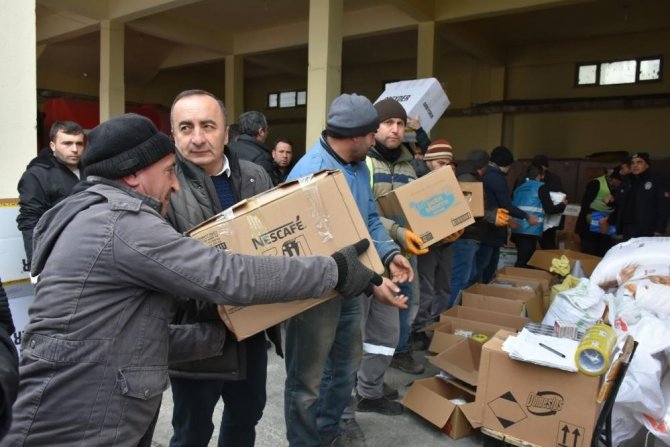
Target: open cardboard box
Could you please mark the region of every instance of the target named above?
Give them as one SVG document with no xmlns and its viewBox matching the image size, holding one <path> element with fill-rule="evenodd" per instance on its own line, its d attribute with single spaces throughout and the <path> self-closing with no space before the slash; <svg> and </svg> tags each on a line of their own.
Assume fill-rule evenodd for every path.
<svg viewBox="0 0 670 447">
<path fill-rule="evenodd" d="M 343 247 L 370 236 L 342 171 L 322 171 L 311 176 L 285 183 L 270 190 L 240 202 L 193 228 L 186 234 L 209 245 L 235 253 L 255 255 L 286 256 L 329 255 Z M 324 297 L 280 303 L 245 306 L 225 306 L 227 317 L 226 324 L 240 341 L 317 305 L 334 296 L 334 292 Z M 371 247 L 360 258 L 365 265 L 381 274 L 384 268 L 375 249 Z"/>
<path fill-rule="evenodd" d="M 602 258 L 595 256 L 567 249 L 558 249 L 556 250 L 536 250 L 528 263 L 528 265 L 549 271 L 551 267 L 553 258 L 560 258 L 563 254 L 570 260 L 570 269 L 572 269 L 576 260 L 579 260 L 586 275 L 590 276 L 595 268 Z"/>
<path fill-rule="evenodd" d="M 498 324 L 493 324 L 470 320 L 452 318 L 447 321 L 442 321 L 434 323 L 424 328 L 423 330 L 433 332 L 430 344 L 428 348 L 428 352 L 439 353 L 447 349 L 468 336 L 459 334 L 480 334 L 490 338 L 502 327 Z M 502 326 L 504 328 L 514 332 L 514 328 Z"/>
<path fill-rule="evenodd" d="M 409 389 L 402 401 L 403 405 L 436 426 L 453 439 L 457 439 L 473 434 L 476 429 L 469 420 L 475 417 L 480 410 L 479 405 L 474 402 L 474 395 L 453 383 L 438 377 L 430 377 L 415 381 Z M 466 400 L 466 403 L 458 404 L 452 403 L 452 399 Z"/>
<path fill-rule="evenodd" d="M 549 293 L 544 292 L 543 284 L 539 281 L 533 279 L 509 276 L 505 275 L 496 275 L 489 284 L 497 286 L 519 287 L 534 290 L 541 297 L 543 313 L 545 313 L 548 308 L 549 300 Z"/>
<path fill-rule="evenodd" d="M 447 236 L 473 223 L 474 219 L 468 202 L 465 198 L 458 182 L 452 169 L 442 168 L 433 171 L 384 195 L 377 198 L 377 202 L 382 215 L 393 220 L 402 226 L 410 229 L 422 239 L 422 248 L 428 247 L 442 240 Z"/>
<path fill-rule="evenodd" d="M 500 433 L 540 446 L 589 446 L 600 409 L 596 402 L 600 378 L 561 370 L 510 359 L 508 354 L 502 350 L 502 344 L 509 333 L 502 331 L 484 344 L 479 365 L 479 378 L 476 397 L 476 402 L 481 403 L 481 421 L 473 415 L 473 422 Z"/>
<path fill-rule="evenodd" d="M 541 322 L 544 316 L 543 294 L 540 289 L 530 290 L 525 288 L 488 284 L 475 284 L 462 291 L 461 302 L 463 307 L 472 307 L 485 310 L 500 312 L 516 315 L 520 315 L 525 308 L 525 313 L 530 321 L 537 322 Z"/>
</svg>

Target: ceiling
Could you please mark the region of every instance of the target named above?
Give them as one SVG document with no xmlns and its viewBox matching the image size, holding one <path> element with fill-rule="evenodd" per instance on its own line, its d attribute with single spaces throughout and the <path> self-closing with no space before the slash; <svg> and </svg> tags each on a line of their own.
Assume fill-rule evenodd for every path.
<svg viewBox="0 0 670 447">
<path fill-rule="evenodd" d="M 134 7 L 131 0 L 37 0 L 36 10 L 38 49 L 37 69 L 60 73 L 64 76 L 99 78 L 100 20 L 116 8 L 118 16 L 125 24 L 125 58 L 126 82 L 138 86 L 146 85 L 162 70 L 224 59 L 226 55 L 239 54 L 237 48 L 252 48 L 241 53 L 245 59 L 245 77 L 271 76 L 283 72 L 307 73 L 307 25 L 309 18 L 309 0 L 134 0 L 139 4 L 147 3 L 145 11 Z M 417 36 L 416 27 L 419 21 L 430 21 L 431 12 L 438 11 L 437 25 L 438 47 L 443 55 L 454 51 L 465 52 L 492 64 L 504 64 L 508 49 L 525 45 L 541 45 L 553 42 L 650 31 L 670 28 L 670 0 L 498 0 L 486 3 L 494 6 L 528 4 L 535 6 L 456 13 L 469 0 L 344 0 L 344 19 L 343 68 L 383 61 L 410 60 L 416 57 Z M 371 22 L 369 29 L 361 28 L 357 22 Z M 289 43 L 280 48 L 276 42 L 285 40 Z M 369 18 L 381 17 L 377 24 Z"/>
</svg>

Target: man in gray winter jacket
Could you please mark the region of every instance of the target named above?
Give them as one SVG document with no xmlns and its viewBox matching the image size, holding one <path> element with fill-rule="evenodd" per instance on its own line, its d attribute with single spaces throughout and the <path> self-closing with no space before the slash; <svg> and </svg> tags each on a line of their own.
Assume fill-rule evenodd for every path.
<svg viewBox="0 0 670 447">
<path fill-rule="evenodd" d="M 180 190 L 174 171 L 175 159 L 173 142 L 144 117 L 127 113 L 99 125 L 89 134 L 89 147 L 82 160 L 88 188 L 65 199 L 45 214 L 35 229 L 32 274 L 39 277 L 22 344 L 19 395 L 13 410 L 12 427 L 1 445 L 82 445 L 89 446 L 136 445 L 145 435 L 160 406 L 162 393 L 168 386 L 167 361 L 182 361 L 215 356 L 221 352 L 226 334 L 218 324 L 199 324 L 169 328 L 175 296 L 188 296 L 220 304 L 245 305 L 285 301 L 321 295 L 333 289 L 351 296 L 370 286 L 370 281 L 381 285 L 381 278 L 359 263 L 356 255 L 369 245 L 366 240 L 327 256 L 299 257 L 266 257 L 228 254 L 177 233 L 165 220 L 171 194 Z"/>
</svg>

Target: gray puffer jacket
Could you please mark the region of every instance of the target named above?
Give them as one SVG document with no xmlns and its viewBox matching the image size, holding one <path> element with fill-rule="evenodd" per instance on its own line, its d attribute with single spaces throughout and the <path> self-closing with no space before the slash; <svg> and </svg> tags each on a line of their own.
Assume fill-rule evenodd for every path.
<svg viewBox="0 0 670 447">
<path fill-rule="evenodd" d="M 177 153 L 177 163 L 175 171 L 180 183 L 180 191 L 171 196 L 168 214 L 168 220 L 176 230 L 183 233 L 222 210 L 220 202 L 211 178 L 200 168 Z M 234 335 L 229 332 L 223 351 L 210 358 L 170 364 L 170 375 L 174 377 L 197 379 L 242 380 L 246 379 L 246 342 L 236 342 Z M 240 160 L 226 148 L 225 152 L 229 163 L 231 173 L 230 177 L 236 201 L 250 197 L 272 188 L 272 182 L 262 167 L 245 160 Z M 179 301 L 173 325 L 184 325 L 202 322 L 216 324 L 225 329 L 214 304 L 193 299 L 189 297 Z M 267 330 L 269 338 L 275 343 L 278 354 L 282 355 L 281 348 L 281 334 L 279 325 Z"/>
<path fill-rule="evenodd" d="M 172 317 L 173 295 L 190 296 L 215 303 L 240 305 L 286 301 L 322 295 L 333 288 L 337 281 L 337 265 L 331 257 L 269 257 L 228 254 L 181 235 L 172 228 L 159 213 L 160 202 L 116 184 L 97 179 L 100 183 L 69 197 L 47 212 L 36 227 L 32 275 L 39 275 L 34 301 L 29 310 L 30 321 L 25 330 L 20 365 L 21 382 L 10 431 L 1 445 L 44 445 L 87 446 L 136 445 L 147 430 L 160 405 L 162 392 L 168 387 L 168 360 L 209 357 L 220 351 L 225 334 L 216 327 L 206 326 L 213 333 L 187 337 L 170 332 L 168 324 Z"/>
</svg>

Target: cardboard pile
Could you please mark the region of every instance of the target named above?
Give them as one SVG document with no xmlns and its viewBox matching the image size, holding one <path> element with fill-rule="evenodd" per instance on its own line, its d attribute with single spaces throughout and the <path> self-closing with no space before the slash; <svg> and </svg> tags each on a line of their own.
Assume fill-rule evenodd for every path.
<svg viewBox="0 0 670 447">
<path fill-rule="evenodd" d="M 454 232 L 474 223 L 473 213 L 470 208 L 471 201 L 466 200 L 459 184 L 452 169 L 445 168 L 435 170 L 416 180 L 406 184 L 382 196 L 378 197 L 377 202 L 383 215 L 393 220 L 402 226 L 410 229 L 423 240 L 422 248 L 428 247 L 438 242 Z"/>
<path fill-rule="evenodd" d="M 266 192 L 242 201 L 190 230 L 187 234 L 211 246 L 239 254 L 284 256 L 330 255 L 338 249 L 370 236 L 344 176 L 341 171 L 322 171 L 309 177 L 286 183 Z M 335 295 L 331 294 L 324 297 L 290 302 L 249 306 L 224 306 L 228 317 L 227 325 L 238 339 L 242 340 L 323 302 Z M 381 274 L 384 269 L 376 251 L 371 247 L 360 257 L 363 264 Z"/>
</svg>

